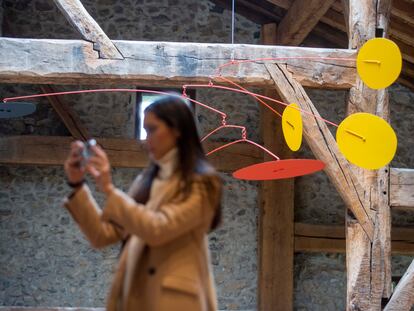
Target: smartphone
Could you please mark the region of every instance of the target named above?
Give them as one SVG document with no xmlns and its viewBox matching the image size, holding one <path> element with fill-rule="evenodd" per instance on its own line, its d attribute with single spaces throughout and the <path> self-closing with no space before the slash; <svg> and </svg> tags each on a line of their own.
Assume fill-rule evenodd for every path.
<svg viewBox="0 0 414 311">
<path fill-rule="evenodd" d="M 82 151 L 82 166 L 86 166 L 87 163 L 89 159 L 93 154 L 92 147 L 96 145 L 96 141 L 95 139 L 91 139 L 84 143 L 84 147 Z"/>
</svg>

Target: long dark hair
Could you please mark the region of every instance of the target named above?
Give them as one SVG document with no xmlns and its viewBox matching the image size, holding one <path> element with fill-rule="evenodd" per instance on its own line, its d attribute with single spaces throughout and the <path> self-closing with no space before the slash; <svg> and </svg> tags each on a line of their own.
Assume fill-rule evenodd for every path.
<svg viewBox="0 0 414 311">
<path fill-rule="evenodd" d="M 184 194 L 183 198 L 186 198 L 190 193 L 192 184 L 196 175 L 203 176 L 209 176 L 218 178 L 218 174 L 208 161 L 202 147 L 195 123 L 192 109 L 189 103 L 178 94 L 170 94 L 162 97 L 156 100 L 145 109 L 144 113 L 152 112 L 156 117 L 166 123 L 169 128 L 178 130 L 180 134 L 177 140 L 176 146 L 178 150 L 178 161 L 177 170 L 183 183 L 183 188 L 179 190 Z M 145 204 L 148 200 L 152 183 L 158 172 L 159 168 L 152 160 L 148 167 L 144 172 L 139 186 L 134 198 L 137 202 Z M 212 230 L 216 228 L 220 222 L 221 218 L 221 205 L 219 201 L 216 208 L 216 212 L 211 225 Z M 207 193 L 209 193 L 209 188 L 214 187 L 213 183 L 206 178 L 204 183 Z M 220 194 L 222 189 L 219 189 Z"/>
</svg>

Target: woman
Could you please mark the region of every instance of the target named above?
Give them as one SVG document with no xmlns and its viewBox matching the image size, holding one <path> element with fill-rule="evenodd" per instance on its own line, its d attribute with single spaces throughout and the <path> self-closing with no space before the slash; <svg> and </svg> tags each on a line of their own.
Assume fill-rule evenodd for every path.
<svg viewBox="0 0 414 311">
<path fill-rule="evenodd" d="M 132 184 L 127 195 L 112 184 L 109 161 L 104 151 L 98 146 L 92 147 L 93 155 L 84 167 L 80 166 L 83 144 L 79 141 L 72 144 L 69 156 L 65 163 L 65 168 L 69 185 L 75 188 L 71 195 L 65 200 L 65 206 L 70 212 L 94 248 L 100 248 L 121 241 L 125 242 L 107 303 L 107 310 L 137 311 L 216 310 L 216 295 L 209 260 L 208 243 L 206 234 L 217 226 L 220 216 L 221 182 L 216 172 L 207 161 L 201 146 L 191 110 L 184 100 L 176 96 L 165 96 L 151 104 L 145 111 L 144 126 L 147 132 L 147 140 L 146 144 L 150 158 L 149 166 Z M 85 172 L 90 173 L 97 185 L 98 189 L 106 195 L 106 205 L 102 213 L 87 186 L 83 181 Z"/>
</svg>

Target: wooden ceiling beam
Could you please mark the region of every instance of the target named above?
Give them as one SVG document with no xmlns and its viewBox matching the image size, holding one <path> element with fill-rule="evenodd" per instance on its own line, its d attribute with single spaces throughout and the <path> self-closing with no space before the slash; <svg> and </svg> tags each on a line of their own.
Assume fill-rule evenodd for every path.
<svg viewBox="0 0 414 311">
<path fill-rule="evenodd" d="M 307 36 L 325 14 L 335 0 L 295 0 L 289 8 L 286 14 L 278 26 L 277 33 L 277 42 L 281 45 L 299 45 Z"/>
<path fill-rule="evenodd" d="M 393 0 L 391 14 L 391 16 L 399 19 L 404 22 L 409 24 L 411 26 L 409 27 L 414 27 L 414 2 L 409 0 L 408 1 L 404 0 Z"/>
<path fill-rule="evenodd" d="M 69 152 L 70 143 L 75 140 L 71 137 L 57 136 L 46 136 L 23 135 L 19 136 L 6 136 L 0 138 L 0 164 L 7 165 L 62 165 Z M 97 138 L 97 142 L 104 148 L 107 153 L 113 167 L 119 167 L 142 168 L 146 167 L 148 163 L 147 152 L 145 151 L 144 144 L 134 139 L 108 138 Z M 209 156 L 210 160 L 217 169 L 221 171 L 233 171 L 239 168 L 257 163 L 263 161 L 263 154 L 261 150 L 252 146 L 244 144 L 237 144 Z M 221 143 L 207 143 L 203 145 L 206 151 L 211 150 L 223 144 Z"/>
<path fill-rule="evenodd" d="M 125 57 L 125 60 L 110 60 L 100 59 L 90 43 L 78 40 L 20 39 L 2 37 L 0 41 L 0 78 L 3 83 L 64 84 L 136 84 L 154 86 L 180 86 L 187 83 L 198 82 L 208 83 L 212 76 L 216 75 L 218 67 L 230 61 L 233 53 L 236 60 L 278 57 L 299 57 L 298 59 L 280 60 L 279 63 L 288 63 L 287 68 L 303 86 L 319 88 L 348 89 L 354 85 L 356 76 L 355 61 L 323 60 L 318 58 L 355 58 L 355 51 L 349 50 L 256 45 L 196 43 L 113 41 Z M 221 74 L 235 82 L 248 86 L 271 87 L 274 82 L 261 62 L 235 65 L 224 68 Z M 300 59 L 304 57 L 315 57 L 315 61 L 308 59 Z M 26 49 L 30 45 L 30 53 Z"/>
<path fill-rule="evenodd" d="M 391 38 L 398 46 L 400 48 L 403 59 L 411 63 L 414 63 L 414 46 L 409 45 L 394 37 L 391 37 Z"/>
<path fill-rule="evenodd" d="M 67 19 L 72 25 L 81 35 L 83 39 L 93 43 L 95 51 L 98 51 L 100 58 L 107 59 L 123 59 L 123 57 L 116 47 L 96 22 L 90 15 L 79 0 L 54 0 L 54 2 Z"/>
</svg>

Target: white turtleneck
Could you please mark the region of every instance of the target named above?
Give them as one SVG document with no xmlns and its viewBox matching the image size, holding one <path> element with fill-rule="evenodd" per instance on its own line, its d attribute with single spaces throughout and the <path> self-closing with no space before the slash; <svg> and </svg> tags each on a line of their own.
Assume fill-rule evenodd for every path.
<svg viewBox="0 0 414 311">
<path fill-rule="evenodd" d="M 174 173 L 177 167 L 178 161 L 178 149 L 175 147 L 166 153 L 162 158 L 158 160 L 153 161 L 159 166 L 159 170 L 157 176 L 153 181 L 150 193 L 150 198 L 156 194 L 162 193 L 163 188 L 168 182 Z"/>
</svg>

